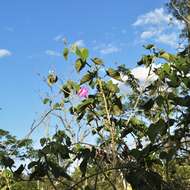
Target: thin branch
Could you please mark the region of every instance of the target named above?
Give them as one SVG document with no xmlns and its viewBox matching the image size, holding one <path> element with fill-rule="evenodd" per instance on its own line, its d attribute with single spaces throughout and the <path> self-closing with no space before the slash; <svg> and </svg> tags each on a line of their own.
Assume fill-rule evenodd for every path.
<svg viewBox="0 0 190 190">
<path fill-rule="evenodd" d="M 72 190 L 73 189 L 81 183 L 85 181 L 87 179 L 89 179 L 97 175 L 102 174 L 109 171 L 116 170 L 125 169 L 123 168 L 127 169 L 127 167 L 120 166 L 122 167 L 117 167 L 109 168 L 106 170 L 99 171 L 86 177 L 85 177 L 73 185 L 69 188 L 66 190 Z"/>
<path fill-rule="evenodd" d="M 102 169 L 98 163 L 96 161 L 96 164 L 98 167 L 102 172 L 102 173 L 106 179 L 110 184 L 112 186 L 113 190 L 117 190 L 117 189 L 114 184 L 109 178 L 106 174 Z"/>
<path fill-rule="evenodd" d="M 184 16 L 182 15 L 180 11 L 172 1 L 171 4 L 171 5 L 174 10 L 176 10 L 176 11 L 179 17 L 180 16 L 184 22 L 188 25 L 190 25 L 190 20 L 189 20 Z"/>
<path fill-rule="evenodd" d="M 102 83 L 100 79 L 98 79 L 98 82 L 100 87 L 100 91 L 102 94 L 104 102 L 104 104 L 106 112 L 108 123 L 109 124 L 108 127 L 110 129 L 111 135 L 112 146 L 113 160 L 113 164 L 115 165 L 116 156 L 115 151 L 116 150 L 115 147 L 116 147 L 115 143 L 115 139 L 114 134 L 115 136 L 115 131 L 111 124 L 110 116 L 108 108 L 107 100 L 106 99 L 102 85 Z"/>
<path fill-rule="evenodd" d="M 55 190 L 57 190 L 57 188 L 54 184 L 53 181 L 50 176 L 47 170 L 47 174 L 48 180 L 49 180 L 51 184 L 54 189 Z M 48 162 L 46 154 L 44 154 L 44 157 L 47 164 L 48 164 Z M 48 165 L 48 167 L 49 167 L 49 166 Z"/>
<path fill-rule="evenodd" d="M 138 105 L 138 104 L 143 93 L 144 87 L 145 89 L 146 84 L 149 79 L 150 75 L 151 77 L 150 70 L 151 72 L 151 68 L 150 66 L 149 72 L 147 73 L 149 73 L 146 78 L 144 84 L 140 90 L 139 96 L 138 96 L 134 105 L 133 110 L 135 110 Z M 136 112 L 134 111 L 133 113 L 132 111 L 126 123 L 126 125 L 127 127 L 131 119 Z"/>
<path fill-rule="evenodd" d="M 35 125 L 35 121 L 32 123 L 31 128 L 29 132 L 24 138 L 24 139 L 28 139 L 32 133 L 33 133 L 36 128 L 42 124 L 44 120 L 54 109 L 50 109 L 41 119 L 35 126 L 34 123 Z M 14 153 L 18 147 L 22 142 L 22 139 L 16 146 L 14 150 L 10 153 L 10 155 L 14 154 Z"/>
</svg>

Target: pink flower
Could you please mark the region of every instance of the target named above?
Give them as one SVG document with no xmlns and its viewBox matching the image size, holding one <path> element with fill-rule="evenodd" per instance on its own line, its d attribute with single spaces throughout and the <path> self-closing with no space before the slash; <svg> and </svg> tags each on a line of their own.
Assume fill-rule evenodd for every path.
<svg viewBox="0 0 190 190">
<path fill-rule="evenodd" d="M 77 95 L 80 97 L 82 97 L 87 98 L 88 94 L 88 89 L 85 87 L 81 87 Z"/>
</svg>

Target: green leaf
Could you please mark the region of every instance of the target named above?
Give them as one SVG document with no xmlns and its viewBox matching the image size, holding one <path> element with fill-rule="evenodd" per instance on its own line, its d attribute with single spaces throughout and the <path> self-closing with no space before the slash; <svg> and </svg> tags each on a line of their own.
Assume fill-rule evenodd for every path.
<svg viewBox="0 0 190 190">
<path fill-rule="evenodd" d="M 47 145 L 47 149 L 44 151 L 48 153 L 48 154 L 53 153 L 55 155 L 61 155 L 59 156 L 63 159 L 69 159 L 70 157 L 69 155 L 70 151 L 66 145 L 60 144 L 62 142 L 56 142 L 58 143 L 54 142 L 52 142 L 49 144 L 49 148 Z"/>
<path fill-rule="evenodd" d="M 159 156 L 161 160 L 162 159 L 167 159 L 168 155 L 167 152 L 163 151 L 164 152 L 161 152 Z"/>
<path fill-rule="evenodd" d="M 60 104 L 59 103 L 55 103 L 53 106 L 53 109 L 59 109 L 60 108 Z"/>
<path fill-rule="evenodd" d="M 64 138 L 66 137 L 66 135 L 64 131 L 62 130 L 58 130 L 53 137 L 54 140 L 55 138 L 57 142 L 62 143 Z"/>
<path fill-rule="evenodd" d="M 63 57 L 64 55 L 65 60 L 68 60 L 69 49 L 67 48 L 65 48 L 63 52 Z"/>
<path fill-rule="evenodd" d="M 168 161 L 171 161 L 176 152 L 175 148 L 171 148 L 168 152 L 164 151 L 161 152 L 159 156 L 160 158 L 160 159 Z"/>
<path fill-rule="evenodd" d="M 83 159 L 83 160 L 80 165 L 79 167 L 82 174 L 82 177 L 84 177 L 86 173 L 87 167 L 88 159 Z"/>
<path fill-rule="evenodd" d="M 28 164 L 28 169 L 30 169 L 39 164 L 37 163 L 39 162 L 33 161 Z"/>
<path fill-rule="evenodd" d="M 71 80 L 68 80 L 67 83 L 67 87 L 68 89 L 72 89 L 76 91 L 77 93 L 79 91 L 80 87 L 81 86 L 77 83 Z"/>
<path fill-rule="evenodd" d="M 147 44 L 149 45 L 145 45 L 144 48 L 148 50 L 149 50 L 155 47 L 153 44 Z"/>
<path fill-rule="evenodd" d="M 92 120 L 93 122 L 94 116 L 95 114 L 90 112 L 90 113 L 87 114 L 87 119 L 88 125 Z"/>
<path fill-rule="evenodd" d="M 77 56 L 81 59 L 82 59 L 83 62 L 87 62 L 86 61 L 89 55 L 89 53 L 88 49 L 84 48 L 80 48 L 76 46 L 76 51 L 75 52 Z"/>
<path fill-rule="evenodd" d="M 76 120 L 78 121 L 76 122 L 80 122 L 84 116 L 85 115 L 85 111 L 80 111 L 82 112 L 78 113 L 78 116 Z"/>
<path fill-rule="evenodd" d="M 80 81 L 80 83 L 81 85 L 91 80 L 92 79 L 92 75 L 89 73 L 88 73 L 84 75 Z"/>
<path fill-rule="evenodd" d="M 71 139 L 67 136 L 65 140 L 66 141 L 66 145 L 69 146 L 70 146 L 72 142 L 71 143 Z"/>
<path fill-rule="evenodd" d="M 41 138 L 40 141 L 41 146 L 45 146 L 44 145 L 47 141 L 47 139 L 45 138 Z"/>
<path fill-rule="evenodd" d="M 183 82 L 186 86 L 186 87 L 190 89 L 190 78 L 186 77 L 185 77 L 181 80 L 183 80 Z"/>
<path fill-rule="evenodd" d="M 66 98 L 70 96 L 70 92 L 71 92 L 67 85 L 63 85 L 61 89 L 61 92 L 63 92 L 65 97 Z"/>
<path fill-rule="evenodd" d="M 147 131 L 147 135 L 148 135 L 150 140 L 152 141 L 150 142 L 154 142 L 155 141 L 157 136 L 160 134 L 162 134 L 165 130 L 166 132 L 167 126 L 164 120 L 162 119 L 159 120 L 159 121 L 150 125 Z"/>
<path fill-rule="evenodd" d="M 162 58 L 169 62 L 175 61 L 176 57 L 173 55 L 164 51 L 160 51 L 159 54 L 159 56 L 157 57 Z"/>
<path fill-rule="evenodd" d="M 58 150 L 62 159 L 68 159 L 71 157 L 69 155 L 70 151 L 66 145 L 60 145 Z"/>
<path fill-rule="evenodd" d="M 32 141 L 31 139 L 21 139 L 23 140 L 19 140 L 17 141 L 18 145 L 19 148 L 23 148 L 22 147 L 31 145 Z"/>
<path fill-rule="evenodd" d="M 43 101 L 43 104 L 46 104 L 50 102 L 50 99 L 49 98 L 45 98 Z"/>
<path fill-rule="evenodd" d="M 113 102 L 113 107 L 112 108 L 114 116 L 115 115 L 119 115 L 123 113 L 123 106 L 121 101 L 120 98 L 115 98 Z"/>
<path fill-rule="evenodd" d="M 179 86 L 181 83 L 180 79 L 177 75 L 177 73 L 173 72 L 171 73 L 170 74 L 168 78 L 171 80 L 166 82 L 168 83 L 167 84 L 171 87 L 175 88 L 179 87 Z"/>
<path fill-rule="evenodd" d="M 5 136 L 9 134 L 9 132 L 2 129 L 0 129 L 0 137 L 3 136 Z"/>
<path fill-rule="evenodd" d="M 187 107 L 189 107 L 190 103 L 190 96 L 188 95 L 184 97 L 171 97 L 169 98 L 173 100 L 175 105 Z"/>
<path fill-rule="evenodd" d="M 106 86 L 110 92 L 114 93 L 114 94 L 120 91 L 119 90 L 119 89 L 117 85 L 115 83 L 114 85 L 111 79 L 110 81 L 108 81 Z"/>
<path fill-rule="evenodd" d="M 141 60 L 136 63 L 139 65 L 146 65 L 144 66 L 149 67 L 153 62 L 154 56 L 152 55 L 144 55 L 141 59 Z"/>
<path fill-rule="evenodd" d="M 66 172 L 64 168 L 60 167 L 56 163 L 49 161 L 48 163 L 52 170 L 51 171 L 55 178 L 63 177 L 67 179 L 67 180 L 71 180 L 71 178 Z"/>
<path fill-rule="evenodd" d="M 152 108 L 154 104 L 154 101 L 151 97 L 149 100 L 142 105 L 140 107 L 146 111 L 148 111 Z"/>
<path fill-rule="evenodd" d="M 130 156 L 131 154 L 134 158 L 138 160 L 141 156 L 141 151 L 137 149 L 132 149 L 130 152 Z"/>
<path fill-rule="evenodd" d="M 90 105 L 94 102 L 94 99 L 93 98 L 89 98 L 84 100 L 83 99 L 82 103 L 77 106 L 77 112 L 79 113 L 83 111 Z"/>
<path fill-rule="evenodd" d="M 123 82 L 123 80 L 122 80 L 119 72 L 118 71 L 111 68 L 109 68 L 106 72 L 108 76 L 109 76 L 119 81 Z"/>
<path fill-rule="evenodd" d="M 47 173 L 47 168 L 44 163 L 38 162 L 38 163 L 35 167 L 33 173 L 30 174 L 30 178 L 29 179 L 31 180 L 35 178 L 39 178 L 44 177 Z"/>
<path fill-rule="evenodd" d="M 78 156 L 80 160 L 81 157 L 83 157 L 83 159 L 79 167 L 82 174 L 82 177 L 84 177 L 87 169 L 87 165 L 90 158 L 94 159 L 92 158 L 94 158 L 96 153 L 96 150 L 93 146 L 91 150 L 87 148 L 81 149 L 81 151 Z"/>
<path fill-rule="evenodd" d="M 94 188 L 93 188 L 88 185 L 87 184 L 84 188 L 84 190 L 94 190 Z"/>
<path fill-rule="evenodd" d="M 80 58 L 76 60 L 75 67 L 76 71 L 79 72 L 85 67 L 86 63 L 85 61 L 84 61 Z"/>
<path fill-rule="evenodd" d="M 25 168 L 24 167 L 22 163 L 16 171 L 14 171 L 14 175 L 15 177 L 19 177 L 21 175 Z"/>
<path fill-rule="evenodd" d="M 3 157 L 0 161 L 5 167 L 7 167 L 11 168 L 13 166 L 14 162 L 14 160 L 9 157 Z"/>
<path fill-rule="evenodd" d="M 76 55 L 81 58 L 82 54 L 81 56 L 81 51 L 78 46 L 74 47 L 76 48 L 75 51 Z"/>
<path fill-rule="evenodd" d="M 165 100 L 163 96 L 159 95 L 156 99 L 157 100 L 155 100 L 158 106 L 161 107 L 164 103 Z"/>
<path fill-rule="evenodd" d="M 101 59 L 97 58 L 93 58 L 92 60 L 94 64 L 99 65 L 103 64 L 103 61 Z"/>
<path fill-rule="evenodd" d="M 48 85 L 50 86 L 55 83 L 57 82 L 58 78 L 55 74 L 49 74 L 47 80 Z"/>
<path fill-rule="evenodd" d="M 88 49 L 84 48 L 81 48 L 80 52 L 81 50 L 81 59 L 84 61 L 86 61 L 87 57 L 88 59 L 89 53 Z"/>
<path fill-rule="evenodd" d="M 168 74 L 170 74 L 170 65 L 166 63 L 166 65 L 165 63 L 162 67 L 162 70 Z"/>
</svg>

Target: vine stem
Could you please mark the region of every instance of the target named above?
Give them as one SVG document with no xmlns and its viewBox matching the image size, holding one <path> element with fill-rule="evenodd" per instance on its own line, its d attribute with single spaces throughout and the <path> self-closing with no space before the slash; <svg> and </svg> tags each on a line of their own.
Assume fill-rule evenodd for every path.
<svg viewBox="0 0 190 190">
<path fill-rule="evenodd" d="M 102 172 L 102 173 L 106 179 L 110 184 L 112 186 L 113 190 L 117 190 L 116 186 L 115 185 L 109 178 L 106 174 L 98 163 L 98 162 L 95 161 L 97 166 L 98 166 L 99 170 L 103 171 Z M 97 175 L 98 175 L 98 174 L 97 173 Z"/>
<path fill-rule="evenodd" d="M 53 181 L 51 178 L 51 177 L 48 172 L 47 170 L 47 177 L 49 181 L 54 189 L 54 190 L 58 190 Z M 48 165 L 48 160 L 46 155 L 44 153 L 45 160 Z"/>
<path fill-rule="evenodd" d="M 35 126 L 34 123 L 35 125 L 35 121 L 32 123 L 30 131 L 28 133 L 24 138 L 24 139 L 28 139 L 30 136 L 38 126 L 40 126 L 44 120 L 54 109 L 50 109 L 40 120 Z M 22 142 L 22 139 L 16 146 L 14 150 L 10 153 L 10 155 L 14 154 L 14 153 L 18 147 Z"/>
<path fill-rule="evenodd" d="M 114 135 L 115 137 L 115 131 L 111 124 L 110 115 L 108 108 L 107 100 L 106 99 L 102 85 L 102 81 L 99 79 L 98 78 L 98 83 L 100 87 L 100 91 L 103 97 L 104 103 L 105 108 L 108 122 L 108 128 L 110 129 L 111 135 L 112 147 L 113 159 L 113 163 L 114 167 L 116 163 L 116 152 L 115 154 L 116 147 L 115 140 Z"/>
<path fill-rule="evenodd" d="M 151 68 L 150 66 L 149 72 L 147 73 L 149 73 L 146 78 L 143 86 L 141 87 L 139 95 L 137 98 L 133 108 L 134 111 L 138 105 L 138 104 L 143 93 L 143 89 L 144 89 L 148 80 L 151 75 L 150 74 Z M 129 123 L 135 112 L 132 112 L 129 117 L 126 123 L 126 125 L 127 127 Z"/>
<path fill-rule="evenodd" d="M 77 182 L 73 185 L 67 189 L 65 190 L 70 190 L 75 189 L 75 187 L 79 185 L 79 184 L 83 182 L 87 179 L 91 178 L 100 174 L 102 174 L 109 171 L 116 170 L 125 169 L 123 168 L 127 169 L 127 167 L 122 166 L 120 167 L 116 167 L 105 169 L 107 170 L 102 170 L 88 176 L 83 178 L 79 181 Z"/>
<path fill-rule="evenodd" d="M 186 17 L 182 15 L 180 11 L 173 2 L 171 2 L 171 6 L 175 9 L 173 10 L 176 10 L 177 14 L 179 15 L 177 16 L 180 16 L 187 25 L 190 25 L 190 20 L 186 18 Z"/>
</svg>

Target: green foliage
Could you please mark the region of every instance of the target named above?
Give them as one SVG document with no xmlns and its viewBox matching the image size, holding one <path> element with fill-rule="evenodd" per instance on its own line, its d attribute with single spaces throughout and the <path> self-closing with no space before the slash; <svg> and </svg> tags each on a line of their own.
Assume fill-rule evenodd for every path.
<svg viewBox="0 0 190 190">
<path fill-rule="evenodd" d="M 68 47 L 67 49 L 66 47 L 63 52 L 63 55 L 66 61 L 68 59 L 69 51 Z"/>
<path fill-rule="evenodd" d="M 109 68 L 106 72 L 108 73 L 106 74 L 116 80 L 123 82 L 121 78 L 120 73 L 118 71 L 111 68 Z"/>
<path fill-rule="evenodd" d="M 49 86 L 50 86 L 57 82 L 58 78 L 56 75 L 52 73 L 53 74 L 49 74 L 47 78 L 47 82 Z"/>
<path fill-rule="evenodd" d="M 77 71 L 78 72 L 79 72 L 85 67 L 86 63 L 85 61 L 84 61 L 80 58 L 79 58 L 76 60 L 75 67 Z"/>
<path fill-rule="evenodd" d="M 95 57 L 97 58 L 93 58 L 92 61 L 97 65 L 102 65 L 103 64 L 103 60 L 100 60 L 102 59 Z"/>
<path fill-rule="evenodd" d="M 36 151 L 32 147 L 32 142 L 28 139 L 18 140 L 6 131 L 0 129 L 0 164 L 3 170 L 1 186 L 11 189 L 19 180 L 47 182 L 54 189 L 125 189 L 125 182 L 130 183 L 134 190 L 146 190 L 187 189 L 189 184 L 189 180 L 184 180 L 184 175 L 187 179 L 189 175 L 182 171 L 182 164 L 186 171 L 189 163 L 190 111 L 190 81 L 189 77 L 190 69 L 190 56 L 179 54 L 174 54 L 158 49 L 152 43 L 143 47 L 150 53 L 143 55 L 138 64 L 144 66 L 150 71 L 144 86 L 135 77 L 130 70 L 123 65 L 121 65 L 116 68 L 108 68 L 103 64 L 103 60 L 97 57 L 91 59 L 88 49 L 76 47 L 65 48 L 63 52 L 64 59 L 68 60 L 72 52 L 76 58 L 75 65 L 76 73 L 79 74 L 80 79 L 75 82 L 71 80 L 65 81 L 58 80 L 58 76 L 54 73 L 49 74 L 47 78 L 48 85 L 56 91 L 57 90 L 56 98 L 45 98 L 42 102 L 51 110 L 43 117 L 52 116 L 54 125 L 56 122 L 55 133 L 40 139 L 40 146 Z M 88 85 L 89 93 L 87 97 L 77 98 L 79 90 L 85 85 Z M 129 92 L 126 96 L 122 94 L 118 84 L 114 81 L 126 86 Z M 26 164 L 21 164 L 15 168 L 15 159 L 24 160 Z M 153 63 L 161 63 L 160 67 L 153 69 Z M 153 80 L 149 80 L 152 73 L 156 78 Z M 102 76 L 101 71 L 106 70 L 106 75 Z M 24 174 L 27 168 L 27 175 Z M 33 184 L 36 189 L 36 183 Z"/>
</svg>

